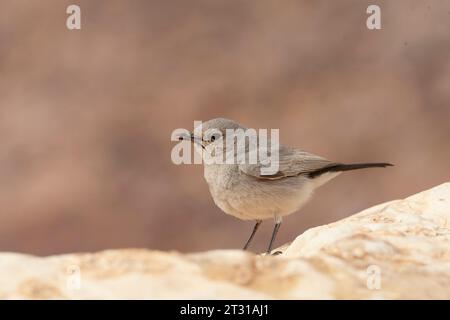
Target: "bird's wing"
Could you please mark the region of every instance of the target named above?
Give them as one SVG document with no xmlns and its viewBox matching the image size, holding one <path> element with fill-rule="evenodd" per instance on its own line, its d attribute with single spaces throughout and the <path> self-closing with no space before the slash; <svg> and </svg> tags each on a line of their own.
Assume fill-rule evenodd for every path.
<svg viewBox="0 0 450 320">
<path fill-rule="evenodd" d="M 284 146 L 280 146 L 280 149 L 278 163 L 278 171 L 272 174 L 266 175 L 260 172 L 262 168 L 267 167 L 258 162 L 257 164 L 248 164 L 244 163 L 239 165 L 240 171 L 255 178 L 273 180 L 297 176 L 303 174 L 309 174 L 316 171 L 336 164 L 326 159 L 299 149 Z M 273 159 L 272 164 L 274 164 Z"/>
</svg>

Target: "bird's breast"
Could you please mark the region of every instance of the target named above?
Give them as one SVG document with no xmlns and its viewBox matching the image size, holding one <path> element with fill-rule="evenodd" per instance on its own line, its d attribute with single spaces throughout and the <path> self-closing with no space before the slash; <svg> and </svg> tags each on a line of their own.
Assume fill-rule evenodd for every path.
<svg viewBox="0 0 450 320">
<path fill-rule="evenodd" d="M 217 193 L 232 189 L 233 186 L 238 180 L 234 178 L 238 170 L 237 166 L 233 165 L 222 165 L 204 165 L 204 176 L 212 192 Z"/>
</svg>

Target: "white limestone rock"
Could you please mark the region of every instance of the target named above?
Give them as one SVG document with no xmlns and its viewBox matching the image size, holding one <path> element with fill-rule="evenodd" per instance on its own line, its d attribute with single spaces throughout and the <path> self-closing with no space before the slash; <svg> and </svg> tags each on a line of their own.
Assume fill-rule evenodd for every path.
<svg viewBox="0 0 450 320">
<path fill-rule="evenodd" d="M 282 249 L 283 254 L 278 256 L 262 256 L 235 250 L 221 250 L 190 254 L 182 254 L 175 252 L 163 252 L 140 249 L 112 250 L 89 254 L 72 254 L 42 258 L 14 253 L 0 253 L 0 299 L 155 299 L 371 299 L 450 299 L 450 182 L 402 200 L 393 201 L 376 206 L 337 222 L 308 230 Z"/>
</svg>

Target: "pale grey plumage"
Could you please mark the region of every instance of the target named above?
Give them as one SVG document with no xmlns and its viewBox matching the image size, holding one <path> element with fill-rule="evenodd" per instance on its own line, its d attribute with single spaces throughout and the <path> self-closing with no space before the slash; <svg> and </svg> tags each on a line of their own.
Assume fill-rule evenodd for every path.
<svg viewBox="0 0 450 320">
<path fill-rule="evenodd" d="M 240 164 L 239 169 L 243 172 L 249 175 L 262 179 L 271 179 L 271 180 L 288 178 L 297 176 L 301 174 L 307 174 L 330 165 L 334 163 L 326 159 L 299 149 L 280 145 L 279 149 L 279 161 L 277 162 L 279 170 L 276 174 L 266 175 L 261 174 L 261 168 L 262 166 L 260 162 L 256 164 Z"/>
<path fill-rule="evenodd" d="M 271 174 L 261 174 L 262 165 L 259 161 L 255 164 L 244 163 L 240 164 L 204 164 L 204 176 L 207 182 L 214 201 L 224 212 L 244 220 L 256 220 L 257 222 L 252 234 L 244 249 L 248 246 L 262 219 L 275 218 L 276 224 L 268 252 L 270 250 L 282 217 L 299 210 L 311 196 L 315 189 L 335 177 L 342 171 L 371 167 L 383 167 L 391 164 L 383 163 L 371 163 L 347 165 L 333 162 L 321 157 L 296 148 L 280 145 L 279 149 L 278 172 Z M 191 135 L 191 140 L 207 148 L 223 142 L 219 140 L 205 139 L 207 130 L 218 129 L 224 137 L 226 129 L 247 129 L 230 119 L 216 118 L 202 124 L 201 137 Z M 247 143 L 246 151 L 247 153 L 252 149 Z"/>
</svg>

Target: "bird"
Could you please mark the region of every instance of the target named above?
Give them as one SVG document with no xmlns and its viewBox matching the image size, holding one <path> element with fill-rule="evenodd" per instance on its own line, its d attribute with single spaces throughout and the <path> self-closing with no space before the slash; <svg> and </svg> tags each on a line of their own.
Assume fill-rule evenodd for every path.
<svg viewBox="0 0 450 320">
<path fill-rule="evenodd" d="M 241 220 L 254 221 L 255 225 L 248 239 L 242 249 L 247 250 L 263 220 L 274 219 L 274 229 L 265 253 L 270 254 L 278 232 L 284 217 L 300 210 L 311 197 L 315 189 L 321 186 L 345 171 L 367 168 L 381 168 L 392 166 L 392 163 L 382 162 L 356 163 L 348 164 L 331 161 L 298 148 L 278 144 L 276 149 L 278 153 L 277 168 L 276 172 L 265 173 L 260 169 L 268 165 L 259 160 L 255 163 L 249 163 L 249 161 L 228 163 L 203 162 L 205 179 L 214 202 L 222 211 Z M 178 135 L 180 140 L 187 140 L 206 150 L 213 154 L 217 147 L 224 148 L 224 139 L 229 130 L 241 130 L 245 132 L 246 127 L 232 120 L 224 118 L 215 118 L 202 123 L 200 129 L 196 128 L 193 132 Z M 252 150 L 252 145 L 246 142 L 244 152 L 247 158 Z M 233 155 L 236 156 L 237 151 L 233 150 Z M 225 150 L 225 155 L 230 150 Z M 261 146 L 257 144 L 256 149 Z"/>
</svg>

